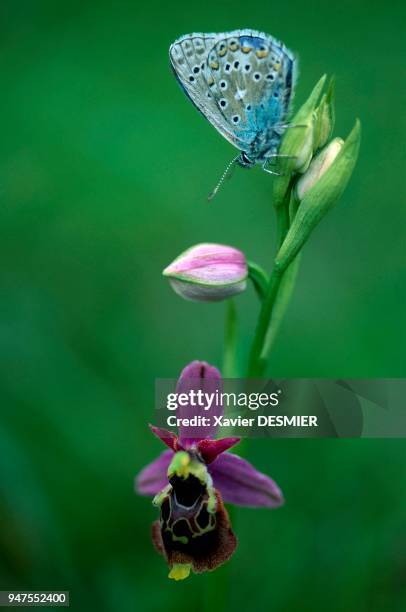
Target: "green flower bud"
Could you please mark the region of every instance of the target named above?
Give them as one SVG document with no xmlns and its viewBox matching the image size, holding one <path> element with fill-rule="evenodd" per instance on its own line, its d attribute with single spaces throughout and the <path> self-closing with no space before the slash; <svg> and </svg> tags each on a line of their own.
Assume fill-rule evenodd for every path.
<svg viewBox="0 0 406 612">
<path fill-rule="evenodd" d="M 291 173 L 295 171 L 300 172 L 305 171 L 310 161 L 313 150 L 313 131 L 314 111 L 322 90 L 326 78 L 325 74 L 317 83 L 309 97 L 290 122 L 291 127 L 287 128 L 286 132 L 283 138 L 279 152 L 281 156 L 288 156 L 287 162 L 283 164 L 283 170 L 284 174 L 274 179 L 273 197 L 275 206 L 280 206 L 283 202 L 290 183 Z"/>
<path fill-rule="evenodd" d="M 301 249 L 315 227 L 330 208 L 335 204 L 342 194 L 353 171 L 358 155 L 360 140 L 360 124 L 358 120 L 344 144 L 332 163 L 321 173 L 319 178 L 313 181 L 308 177 L 302 179 L 308 181 L 307 188 L 302 186 L 303 197 L 286 237 L 276 257 L 275 266 L 283 271 L 290 263 Z M 309 168 L 309 175 L 313 179 L 317 170 Z M 314 160 L 316 166 L 321 162 Z M 339 146 L 335 144 L 333 148 Z"/>
<path fill-rule="evenodd" d="M 299 201 L 303 200 L 306 194 L 325 173 L 333 163 L 345 142 L 340 138 L 335 138 L 313 158 L 306 173 L 301 176 L 296 185 L 296 196 Z"/>
<path fill-rule="evenodd" d="M 334 95 L 334 79 L 331 78 L 326 95 L 324 94 L 318 107 L 315 112 L 314 139 L 313 145 L 314 149 L 314 152 L 323 147 L 330 139 L 334 128 L 335 120 Z"/>
<path fill-rule="evenodd" d="M 305 140 L 302 145 L 300 152 L 298 153 L 294 162 L 293 169 L 294 170 L 299 173 L 305 173 L 312 159 L 314 146 L 314 115 L 310 123 L 304 130 L 306 136 Z"/>
</svg>

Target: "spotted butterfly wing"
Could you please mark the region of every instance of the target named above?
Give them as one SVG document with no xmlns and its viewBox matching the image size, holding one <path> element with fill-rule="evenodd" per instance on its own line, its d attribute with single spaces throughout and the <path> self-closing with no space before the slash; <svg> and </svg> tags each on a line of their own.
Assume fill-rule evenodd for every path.
<svg viewBox="0 0 406 612">
<path fill-rule="evenodd" d="M 170 46 L 170 60 L 175 73 L 182 87 L 195 105 L 224 137 L 255 161 L 262 161 L 268 154 L 277 150 L 292 98 L 296 68 L 296 61 L 292 53 L 282 44 L 269 35 L 253 30 L 237 30 L 229 33 L 215 34 L 194 34 L 183 36 Z"/>
</svg>

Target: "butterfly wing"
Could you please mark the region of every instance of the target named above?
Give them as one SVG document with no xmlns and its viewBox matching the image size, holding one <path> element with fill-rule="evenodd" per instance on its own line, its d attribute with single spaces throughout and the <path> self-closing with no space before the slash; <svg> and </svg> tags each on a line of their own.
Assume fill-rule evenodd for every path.
<svg viewBox="0 0 406 612">
<path fill-rule="evenodd" d="M 238 148 L 255 158 L 273 146 L 273 138 L 279 141 L 281 133 L 277 126 L 284 122 L 288 113 L 292 96 L 295 74 L 295 57 L 285 46 L 266 34 L 253 30 L 237 30 L 229 33 L 215 34 L 195 34 L 184 36 L 171 45 L 170 52 L 171 63 L 177 77 L 186 93 L 197 107 L 223 136 Z"/>
<path fill-rule="evenodd" d="M 216 86 L 212 76 L 213 69 L 209 65 L 208 57 L 218 40 L 218 34 L 210 34 L 196 33 L 181 37 L 171 45 L 169 52 L 171 64 L 177 79 L 187 95 L 198 109 L 226 139 L 240 149 L 245 145 L 235 134 L 220 104 Z"/>
</svg>

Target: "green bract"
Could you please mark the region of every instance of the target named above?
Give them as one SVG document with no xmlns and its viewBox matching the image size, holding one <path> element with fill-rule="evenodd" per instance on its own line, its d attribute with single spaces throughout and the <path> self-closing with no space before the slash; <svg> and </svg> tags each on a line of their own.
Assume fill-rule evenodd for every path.
<svg viewBox="0 0 406 612">
<path fill-rule="evenodd" d="M 313 152 L 314 111 L 326 79 L 324 74 L 317 83 L 309 97 L 290 122 L 291 127 L 286 130 L 279 152 L 281 156 L 289 156 L 283 166 L 283 170 L 284 174 L 274 179 L 273 197 L 274 205 L 278 207 L 282 204 L 289 188 L 292 172 L 304 172 L 310 163 Z"/>
<path fill-rule="evenodd" d="M 335 82 L 333 77 L 329 83 L 327 91 L 322 97 L 319 105 L 315 111 L 315 117 L 313 151 L 315 152 L 324 146 L 330 140 L 334 128 L 335 120 L 334 93 Z"/>
<path fill-rule="evenodd" d="M 335 204 L 342 194 L 353 171 L 358 155 L 360 140 L 360 123 L 357 119 L 354 127 L 334 161 L 321 177 L 309 188 L 300 204 L 286 237 L 277 255 L 275 263 L 277 269 L 283 270 L 287 267 L 302 247 L 315 227 L 330 208 Z"/>
</svg>

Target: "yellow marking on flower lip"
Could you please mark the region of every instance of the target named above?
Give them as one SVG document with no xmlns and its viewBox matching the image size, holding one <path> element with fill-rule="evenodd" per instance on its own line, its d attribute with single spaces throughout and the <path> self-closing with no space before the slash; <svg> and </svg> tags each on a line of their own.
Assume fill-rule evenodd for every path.
<svg viewBox="0 0 406 612">
<path fill-rule="evenodd" d="M 174 456 L 168 468 L 168 475 L 169 479 L 173 474 L 175 474 L 180 477 L 182 476 L 185 478 L 189 475 L 189 467 L 191 462 L 191 458 L 189 454 L 185 451 L 178 451 Z"/>
<path fill-rule="evenodd" d="M 173 542 L 174 541 L 178 541 L 185 545 L 188 543 L 188 538 L 185 536 L 177 536 L 172 532 L 171 534 Z"/>
<path fill-rule="evenodd" d="M 260 59 L 267 57 L 268 53 L 268 51 L 266 50 L 260 50 L 256 51 L 256 56 Z"/>
<path fill-rule="evenodd" d="M 208 487 L 208 495 L 209 497 L 207 505 L 207 510 L 210 514 L 214 514 L 216 512 L 217 508 L 217 498 L 214 490 L 211 485 L 211 487 Z"/>
<path fill-rule="evenodd" d="M 248 46 L 242 46 L 241 49 L 242 52 L 245 53 L 249 53 L 252 49 L 252 47 Z"/>
<path fill-rule="evenodd" d="M 152 504 L 155 506 L 161 506 L 164 500 L 172 489 L 171 485 L 168 483 L 169 484 L 164 487 L 164 489 L 154 496 Z"/>
<path fill-rule="evenodd" d="M 174 456 L 168 468 L 167 475 L 169 479 L 176 475 L 177 476 L 186 479 L 191 475 L 195 476 L 203 485 L 211 485 L 212 483 L 205 464 L 196 458 L 192 458 L 187 451 L 177 451 Z"/>
<path fill-rule="evenodd" d="M 176 581 L 183 580 L 187 578 L 190 574 L 192 564 L 174 564 L 171 569 L 168 575 L 168 578 L 173 579 Z"/>
</svg>

